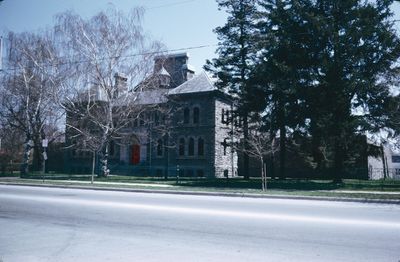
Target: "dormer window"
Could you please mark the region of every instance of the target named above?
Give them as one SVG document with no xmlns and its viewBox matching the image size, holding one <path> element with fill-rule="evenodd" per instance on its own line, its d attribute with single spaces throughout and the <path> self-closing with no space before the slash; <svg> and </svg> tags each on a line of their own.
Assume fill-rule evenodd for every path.
<svg viewBox="0 0 400 262">
<path fill-rule="evenodd" d="M 171 78 L 170 74 L 167 71 L 164 67 L 161 67 L 160 71 L 158 73 L 159 83 L 161 87 L 168 87 L 170 86 Z"/>
<path fill-rule="evenodd" d="M 160 76 L 160 86 L 163 87 L 168 87 L 170 84 L 170 79 L 171 81 L 170 77 L 166 76 Z"/>
</svg>

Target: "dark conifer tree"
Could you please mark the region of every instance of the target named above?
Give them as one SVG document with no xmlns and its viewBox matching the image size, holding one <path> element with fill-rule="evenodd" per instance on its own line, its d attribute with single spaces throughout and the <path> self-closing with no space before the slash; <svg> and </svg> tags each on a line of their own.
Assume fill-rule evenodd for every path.
<svg viewBox="0 0 400 262">
<path fill-rule="evenodd" d="M 219 44 L 217 51 L 219 57 L 211 61 L 207 61 L 205 68 L 208 71 L 213 73 L 218 79 L 217 84 L 219 88 L 224 89 L 228 91 L 238 98 L 238 106 L 237 111 L 232 113 L 231 118 L 233 118 L 235 114 L 243 117 L 244 121 L 243 125 L 244 141 L 246 141 L 248 134 L 248 114 L 250 110 L 246 97 L 251 93 L 249 85 L 249 77 L 253 63 L 255 54 L 254 44 L 255 38 L 256 0 L 217 0 L 220 9 L 225 10 L 229 15 L 227 22 L 224 26 L 215 28 L 215 32 L 218 34 Z M 245 152 L 244 157 L 244 175 L 245 179 L 249 179 L 249 157 Z"/>
<path fill-rule="evenodd" d="M 389 0 L 370 1 L 350 0 L 336 1 L 332 0 L 316 1 L 313 21 L 317 24 L 316 29 L 313 33 L 315 41 L 314 45 L 310 52 L 314 53 L 318 61 L 314 69 L 314 84 L 310 89 L 309 111 L 312 125 L 311 133 L 314 137 L 319 136 L 332 146 L 333 154 L 333 165 L 334 177 L 337 182 L 341 181 L 345 162 L 357 134 L 363 134 L 368 131 L 377 132 L 379 128 L 388 124 L 388 103 L 392 103 L 390 87 L 397 77 L 398 68 L 396 64 L 400 55 L 400 41 L 394 28 L 394 23 L 390 9 L 393 1 Z"/>
</svg>

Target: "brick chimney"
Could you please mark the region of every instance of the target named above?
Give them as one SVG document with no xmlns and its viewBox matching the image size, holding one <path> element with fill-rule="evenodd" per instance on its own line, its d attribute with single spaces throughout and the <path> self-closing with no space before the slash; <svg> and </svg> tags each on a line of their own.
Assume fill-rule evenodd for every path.
<svg viewBox="0 0 400 262">
<path fill-rule="evenodd" d="M 176 54 L 172 54 L 164 56 L 159 56 L 155 58 L 154 71 L 155 75 L 159 72 L 164 68 L 168 72 L 171 77 L 171 82 L 168 88 L 174 88 L 180 85 L 188 80 L 193 77 L 195 72 L 193 67 L 188 64 L 189 57 L 188 53 L 180 53 Z"/>
</svg>

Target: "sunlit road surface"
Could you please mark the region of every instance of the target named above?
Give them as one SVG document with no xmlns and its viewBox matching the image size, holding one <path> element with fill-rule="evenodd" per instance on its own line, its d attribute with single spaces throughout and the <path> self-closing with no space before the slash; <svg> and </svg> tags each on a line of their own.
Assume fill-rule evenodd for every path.
<svg viewBox="0 0 400 262">
<path fill-rule="evenodd" d="M 299 200 L 262 199 L 156 194 L 113 192 L 69 189 L 41 188 L 18 186 L 0 186 L 0 262 L 19 261 L 196 261 L 375 261 L 400 262 L 400 205 L 352 203 Z"/>
</svg>

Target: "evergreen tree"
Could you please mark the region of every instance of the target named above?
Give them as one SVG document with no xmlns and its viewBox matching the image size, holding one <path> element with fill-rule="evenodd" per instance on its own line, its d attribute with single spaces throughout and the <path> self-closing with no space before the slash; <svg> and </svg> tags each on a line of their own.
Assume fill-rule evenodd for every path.
<svg viewBox="0 0 400 262">
<path fill-rule="evenodd" d="M 259 87 L 264 93 L 264 124 L 269 126 L 271 136 L 275 136 L 279 131 L 279 142 L 280 146 L 279 155 L 279 174 L 280 178 L 285 178 L 285 173 L 288 130 L 295 131 L 304 126 L 304 99 L 301 93 L 304 86 L 311 82 L 309 71 L 311 60 L 309 56 L 309 50 L 310 44 L 313 40 L 310 34 L 306 18 L 310 3 L 309 1 L 303 1 L 268 0 L 264 1 L 260 1 L 260 6 L 261 16 L 257 26 L 260 32 L 257 45 L 259 50 L 256 67 L 253 78 L 254 82 L 253 86 Z"/>
<path fill-rule="evenodd" d="M 345 160 L 347 159 L 349 150 L 357 134 L 364 133 L 368 131 L 378 131 L 380 127 L 387 125 L 389 111 L 385 105 L 391 100 L 390 86 L 395 78 L 397 69 L 396 63 L 400 55 L 400 41 L 395 31 L 390 8 L 393 2 L 392 0 L 383 0 L 372 2 L 353 0 L 346 0 L 340 1 L 327 0 L 314 3 L 314 15 L 313 22 L 317 25 L 313 33 L 315 41 L 310 51 L 316 57 L 318 62 L 313 69 L 314 85 L 309 87 L 309 99 L 307 103 L 309 107 L 309 114 L 311 121 L 311 133 L 314 138 L 319 137 L 331 146 L 334 154 L 333 159 L 334 175 L 337 182 L 341 181 Z M 320 139 L 314 143 L 320 144 Z"/>
<path fill-rule="evenodd" d="M 251 109 L 245 98 L 251 93 L 248 83 L 255 54 L 254 44 L 255 34 L 256 2 L 256 0 L 217 0 L 220 9 L 224 9 L 229 15 L 227 22 L 224 26 L 215 28 L 219 41 L 219 46 L 217 50 L 219 57 L 210 61 L 208 60 L 205 66 L 206 70 L 213 73 L 218 79 L 217 86 L 232 93 L 234 97 L 238 98 L 238 106 L 236 114 L 240 115 L 244 120 L 244 141 L 246 142 L 248 135 L 248 113 Z M 244 153 L 244 175 L 245 179 L 249 179 L 249 157 L 247 153 Z"/>
</svg>

